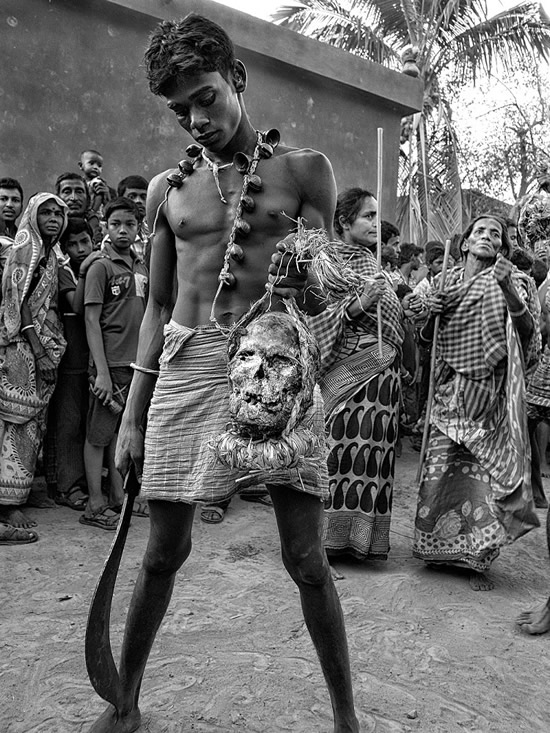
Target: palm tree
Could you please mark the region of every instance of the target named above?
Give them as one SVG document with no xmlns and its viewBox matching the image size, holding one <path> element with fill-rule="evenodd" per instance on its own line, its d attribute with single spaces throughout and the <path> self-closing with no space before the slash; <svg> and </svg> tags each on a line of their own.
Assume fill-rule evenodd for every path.
<svg viewBox="0 0 550 733">
<path fill-rule="evenodd" d="M 418 241 L 436 238 L 443 239 L 462 229 L 462 200 L 457 158 L 458 145 L 452 122 L 452 112 L 446 91 L 454 84 L 464 84 L 499 68 L 509 73 L 519 68 L 527 68 L 550 57 L 550 19 L 538 2 L 524 2 L 489 19 L 485 0 L 291 0 L 272 15 L 273 22 L 381 64 L 401 71 L 404 58 L 412 53 L 424 84 L 423 111 L 403 122 L 399 184 L 399 209 L 396 218 L 405 238 Z"/>
</svg>

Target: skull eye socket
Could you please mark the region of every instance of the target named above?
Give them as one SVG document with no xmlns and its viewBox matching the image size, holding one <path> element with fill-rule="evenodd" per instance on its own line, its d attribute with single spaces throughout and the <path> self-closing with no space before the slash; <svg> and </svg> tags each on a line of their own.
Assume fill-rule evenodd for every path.
<svg viewBox="0 0 550 733">
<path fill-rule="evenodd" d="M 237 354 L 237 358 L 242 361 L 246 360 L 254 356 L 254 352 L 250 350 L 243 350 Z"/>
</svg>

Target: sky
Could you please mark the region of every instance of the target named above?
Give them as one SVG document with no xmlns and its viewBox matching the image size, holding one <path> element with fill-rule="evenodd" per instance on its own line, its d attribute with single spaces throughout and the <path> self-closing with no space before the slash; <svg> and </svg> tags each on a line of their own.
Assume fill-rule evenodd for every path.
<svg viewBox="0 0 550 733">
<path fill-rule="evenodd" d="M 215 1 L 248 13 L 264 19 L 269 20 L 271 13 L 278 7 L 285 4 L 285 0 L 215 0 Z M 518 4 L 520 0 L 487 0 L 488 6 L 489 14 L 494 14 Z M 542 4 L 548 14 L 550 14 L 550 0 L 542 0 Z"/>
</svg>

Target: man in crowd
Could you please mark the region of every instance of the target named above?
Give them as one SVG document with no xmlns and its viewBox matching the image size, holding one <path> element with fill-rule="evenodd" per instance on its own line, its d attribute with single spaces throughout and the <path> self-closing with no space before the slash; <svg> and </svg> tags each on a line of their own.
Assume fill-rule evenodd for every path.
<svg viewBox="0 0 550 733">
<path fill-rule="evenodd" d="M 23 201 L 23 191 L 21 185 L 16 179 L 6 177 L 0 179 L 0 222 L 3 222 L 4 232 L 0 230 L 0 234 L 14 239 L 17 231 L 17 220 L 21 213 Z"/>
</svg>

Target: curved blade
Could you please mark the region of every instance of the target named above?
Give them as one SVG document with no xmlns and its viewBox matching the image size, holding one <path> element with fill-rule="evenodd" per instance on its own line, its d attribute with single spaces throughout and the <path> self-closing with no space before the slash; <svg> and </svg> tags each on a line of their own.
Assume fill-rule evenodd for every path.
<svg viewBox="0 0 550 733">
<path fill-rule="evenodd" d="M 120 697 L 120 681 L 118 671 L 113 656 L 110 637 L 110 617 L 113 594 L 119 567 L 129 528 L 134 501 L 140 489 L 133 465 L 125 479 L 125 498 L 116 534 L 93 596 L 89 612 L 85 640 L 85 655 L 87 671 L 92 685 L 100 697 L 114 705 L 117 710 Z"/>
</svg>

